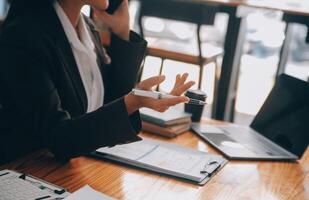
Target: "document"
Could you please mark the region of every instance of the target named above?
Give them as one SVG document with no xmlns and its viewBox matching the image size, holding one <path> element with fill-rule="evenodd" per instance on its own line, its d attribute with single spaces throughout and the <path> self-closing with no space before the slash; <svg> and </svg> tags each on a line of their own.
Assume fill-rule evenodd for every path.
<svg viewBox="0 0 309 200">
<path fill-rule="evenodd" d="M 66 198 L 64 199 L 67 200 L 115 200 L 115 199 L 108 196 L 95 190 L 88 185 L 87 185 L 83 187 L 70 195 Z"/>
<path fill-rule="evenodd" d="M 174 171 L 172 172 L 176 173 L 185 174 L 189 174 L 195 177 L 200 178 L 204 177 L 204 175 L 200 173 L 201 170 L 208 160 L 204 155 L 193 154 L 189 152 L 182 152 L 168 148 L 160 146 L 159 145 L 156 149 L 146 156 L 140 159 L 139 161 L 149 165 L 155 166 L 159 166 L 161 169 Z"/>
<path fill-rule="evenodd" d="M 118 145 L 111 148 L 102 148 L 98 150 L 108 154 L 116 156 L 121 157 L 132 160 L 138 160 L 145 156 L 156 148 L 157 148 L 158 145 L 145 143 L 143 142 L 134 142 L 136 143 L 132 143 L 123 145 Z"/>
<path fill-rule="evenodd" d="M 110 148 L 106 147 L 96 150 L 97 154 L 109 159 L 114 160 L 161 173 L 191 180 L 198 183 L 202 182 L 205 178 L 210 177 L 212 173 L 222 167 L 227 162 L 223 157 L 203 152 L 173 144 L 147 139 L 141 141 L 128 144 L 114 146 Z M 207 167 L 207 172 L 203 173 Z"/>
</svg>

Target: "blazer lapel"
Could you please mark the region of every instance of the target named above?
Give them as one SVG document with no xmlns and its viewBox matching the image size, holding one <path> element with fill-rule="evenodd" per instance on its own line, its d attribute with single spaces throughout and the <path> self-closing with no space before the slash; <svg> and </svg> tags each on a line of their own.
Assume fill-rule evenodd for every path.
<svg viewBox="0 0 309 200">
<path fill-rule="evenodd" d="M 56 48 L 57 48 L 56 52 L 61 62 L 65 67 L 69 75 L 72 82 L 77 95 L 81 104 L 83 111 L 86 112 L 87 110 L 88 103 L 87 102 L 87 97 L 85 89 L 78 69 L 73 53 L 68 41 L 58 41 L 56 44 Z"/>
<path fill-rule="evenodd" d="M 41 25 L 52 38 L 55 42 L 56 49 L 56 53 L 70 76 L 78 97 L 82 108 L 85 113 L 88 105 L 86 92 L 76 63 L 70 44 L 67 38 L 61 23 L 54 9 L 52 4 L 53 0 L 31 0 L 36 2 L 35 6 L 41 8 L 34 10 L 33 14 L 35 17 L 40 16 L 38 19 Z M 97 54 L 97 60 L 102 77 L 104 77 L 104 72 L 110 63 L 110 58 L 105 51 L 102 46 L 101 42 L 100 35 L 94 24 L 85 16 L 85 22 L 86 20 L 88 30 L 90 30 L 90 34 L 95 45 L 95 50 Z"/>
<path fill-rule="evenodd" d="M 41 16 L 37 19 L 39 20 L 41 26 L 45 29 L 46 33 L 50 35 L 55 43 L 55 48 L 56 46 L 55 53 L 57 54 L 60 61 L 62 63 L 69 75 L 80 103 L 83 112 L 87 112 L 87 97 L 85 89 L 76 63 L 71 46 L 67 38 L 61 23 L 54 9 L 52 4 L 52 0 L 45 1 L 38 0 L 36 6 L 40 7 L 40 9 L 35 10 L 33 14 L 37 17 L 37 16 Z"/>
</svg>

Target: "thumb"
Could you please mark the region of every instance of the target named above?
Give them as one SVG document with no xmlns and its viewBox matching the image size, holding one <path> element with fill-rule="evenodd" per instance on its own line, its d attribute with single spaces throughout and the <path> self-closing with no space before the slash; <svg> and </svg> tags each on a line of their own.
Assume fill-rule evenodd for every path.
<svg viewBox="0 0 309 200">
<path fill-rule="evenodd" d="M 165 76 L 163 75 L 159 76 L 155 76 L 147 79 L 141 82 L 137 85 L 138 88 L 143 89 L 149 90 L 150 89 L 154 86 L 159 84 L 163 82 L 165 80 Z"/>
</svg>

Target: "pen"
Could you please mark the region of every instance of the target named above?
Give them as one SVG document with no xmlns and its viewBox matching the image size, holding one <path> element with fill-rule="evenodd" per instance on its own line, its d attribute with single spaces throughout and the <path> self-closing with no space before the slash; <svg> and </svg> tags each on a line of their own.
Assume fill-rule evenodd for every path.
<svg viewBox="0 0 309 200">
<path fill-rule="evenodd" d="M 137 96 L 139 96 L 148 97 L 156 99 L 161 99 L 174 98 L 178 96 L 171 95 L 163 92 L 153 91 L 142 90 L 140 89 L 134 88 L 133 90 L 132 88 L 132 93 Z M 197 99 L 193 99 L 191 97 L 188 103 L 189 104 L 201 105 L 205 105 L 207 103 L 205 102 Z"/>
</svg>

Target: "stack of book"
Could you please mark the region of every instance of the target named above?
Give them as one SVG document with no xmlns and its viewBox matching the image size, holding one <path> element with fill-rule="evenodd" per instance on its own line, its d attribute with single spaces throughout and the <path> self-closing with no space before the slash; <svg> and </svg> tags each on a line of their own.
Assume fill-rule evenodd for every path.
<svg viewBox="0 0 309 200">
<path fill-rule="evenodd" d="M 176 136 L 190 129 L 191 123 L 191 114 L 186 112 L 171 108 L 165 112 L 163 113 L 155 111 L 151 109 L 145 108 L 141 108 L 140 111 L 142 122 L 142 127 L 143 131 L 144 131 L 160 135 L 171 138 Z"/>
</svg>

